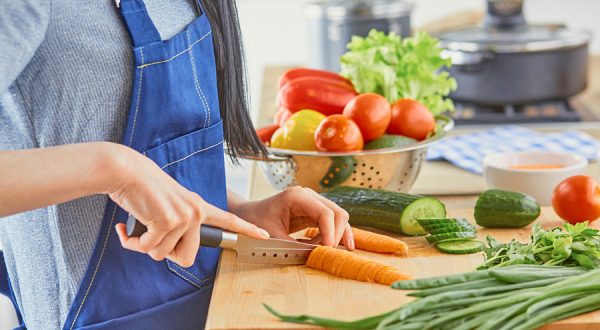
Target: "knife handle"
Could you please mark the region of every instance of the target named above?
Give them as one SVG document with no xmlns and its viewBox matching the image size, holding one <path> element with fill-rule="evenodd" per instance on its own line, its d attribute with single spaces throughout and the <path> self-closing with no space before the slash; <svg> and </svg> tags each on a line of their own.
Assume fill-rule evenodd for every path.
<svg viewBox="0 0 600 330">
<path fill-rule="evenodd" d="M 200 228 L 200 245 L 207 247 L 223 247 L 227 248 L 237 241 L 237 235 L 225 231 L 219 228 L 206 225 L 202 225 Z M 129 237 L 138 237 L 147 231 L 147 227 L 140 222 L 131 214 L 129 214 L 126 224 L 126 232 Z"/>
</svg>

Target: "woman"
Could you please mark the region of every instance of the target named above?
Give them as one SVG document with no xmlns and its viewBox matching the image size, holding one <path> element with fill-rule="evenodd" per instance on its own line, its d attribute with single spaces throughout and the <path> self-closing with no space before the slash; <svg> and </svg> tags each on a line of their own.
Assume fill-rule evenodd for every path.
<svg viewBox="0 0 600 330">
<path fill-rule="evenodd" d="M 184 0 L 122 0 L 116 5 L 109 1 L 24 0 L 2 2 L 0 13 L 0 132 L 0 217 L 0 234 L 4 260 L 0 260 L 0 291 L 13 298 L 23 329 L 198 329 L 204 326 L 220 249 L 198 248 L 200 224 L 208 224 L 262 239 L 270 237 L 289 238 L 288 233 L 309 223 L 320 227 L 323 244 L 336 246 L 340 241 L 352 250 L 353 240 L 346 212 L 307 188 L 290 189 L 262 201 L 248 202 L 225 190 L 223 141 L 227 142 L 235 158 L 242 152 L 257 155 L 265 151 L 253 132 L 247 109 L 238 21 L 233 0 L 191 2 Z M 139 238 L 126 236 L 123 222 L 130 212 L 149 229 Z"/>
</svg>

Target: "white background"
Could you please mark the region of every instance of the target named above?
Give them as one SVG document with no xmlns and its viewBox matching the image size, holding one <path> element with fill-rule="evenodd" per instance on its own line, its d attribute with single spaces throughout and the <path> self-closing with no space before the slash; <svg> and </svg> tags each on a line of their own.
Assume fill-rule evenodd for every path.
<svg viewBox="0 0 600 330">
<path fill-rule="evenodd" d="M 254 109 L 258 106 L 263 69 L 267 65 L 277 64 L 284 65 L 301 65 L 307 62 L 309 41 L 307 37 L 303 9 L 308 0 L 239 0 L 240 17 L 245 40 L 251 89 Z M 592 42 L 591 49 L 593 53 L 600 53 L 600 0 L 525 0 L 525 12 L 528 20 L 535 23 L 552 22 L 563 22 L 572 27 L 583 27 L 591 30 L 596 37 Z M 415 8 L 412 14 L 413 28 L 459 11 L 485 8 L 483 0 L 414 0 Z M 247 192 L 247 167 L 229 168 L 229 184 L 232 189 L 244 196 Z M 0 330 L 11 328 L 14 324 L 11 307 L 6 299 L 0 298 Z"/>
</svg>

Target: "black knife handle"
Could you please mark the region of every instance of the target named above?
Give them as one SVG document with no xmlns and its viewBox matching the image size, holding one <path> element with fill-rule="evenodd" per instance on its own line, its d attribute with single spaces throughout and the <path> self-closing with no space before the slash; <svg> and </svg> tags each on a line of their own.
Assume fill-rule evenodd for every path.
<svg viewBox="0 0 600 330">
<path fill-rule="evenodd" d="M 220 247 L 223 240 L 223 235 L 224 231 L 222 229 L 206 225 L 202 225 L 200 228 L 200 245 L 207 247 Z M 128 236 L 133 237 L 138 237 L 147 231 L 147 227 L 141 223 L 131 214 L 129 214 L 126 224 L 126 232 Z"/>
</svg>

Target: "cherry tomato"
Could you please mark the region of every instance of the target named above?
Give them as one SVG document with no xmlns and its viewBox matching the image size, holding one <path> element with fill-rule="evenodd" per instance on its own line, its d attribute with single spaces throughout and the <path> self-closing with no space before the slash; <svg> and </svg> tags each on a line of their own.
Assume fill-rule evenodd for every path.
<svg viewBox="0 0 600 330">
<path fill-rule="evenodd" d="M 271 139 L 271 138 L 275 131 L 279 128 L 279 124 L 273 124 L 260 128 L 256 130 L 256 133 L 260 140 L 264 143 L 268 143 Z"/>
<path fill-rule="evenodd" d="M 393 104 L 391 110 L 391 120 L 387 132 L 391 134 L 397 134 L 413 138 L 420 141 L 427 138 L 428 134 L 434 130 L 435 126 L 435 120 L 432 114 L 424 105 L 413 99 L 401 99 Z"/>
<path fill-rule="evenodd" d="M 317 150 L 322 151 L 343 151 L 362 150 L 364 142 L 358 125 L 351 119 L 343 115 L 340 114 L 336 115 L 332 115 L 328 117 L 320 123 L 315 132 L 315 142 Z"/>
<path fill-rule="evenodd" d="M 283 73 L 279 80 L 279 88 L 281 88 L 286 84 L 292 80 L 303 77 L 319 77 L 323 78 L 336 80 L 347 84 L 351 86 L 353 85 L 349 80 L 334 72 L 322 70 L 313 69 L 305 68 L 294 68 L 290 69 Z"/>
<path fill-rule="evenodd" d="M 348 103 L 344 109 L 343 114 L 344 115 L 352 119 L 360 128 L 364 141 L 367 142 L 375 139 L 383 135 L 388 127 L 391 119 L 391 109 L 389 104 L 383 96 L 372 93 L 366 93 L 357 96 Z"/>
<path fill-rule="evenodd" d="M 285 122 L 289 119 L 292 114 L 292 112 L 285 108 L 281 107 L 280 107 L 276 113 L 274 117 L 274 124 L 278 124 L 280 127 L 284 126 Z"/>
<path fill-rule="evenodd" d="M 600 217 L 600 186 L 596 183 L 594 179 L 588 176 L 580 175 L 576 175 L 568 178 L 561 182 L 554 190 L 552 198 L 552 204 L 555 211 L 559 216 L 570 223 L 574 224 L 579 222 L 588 221 L 592 222 Z"/>
</svg>

